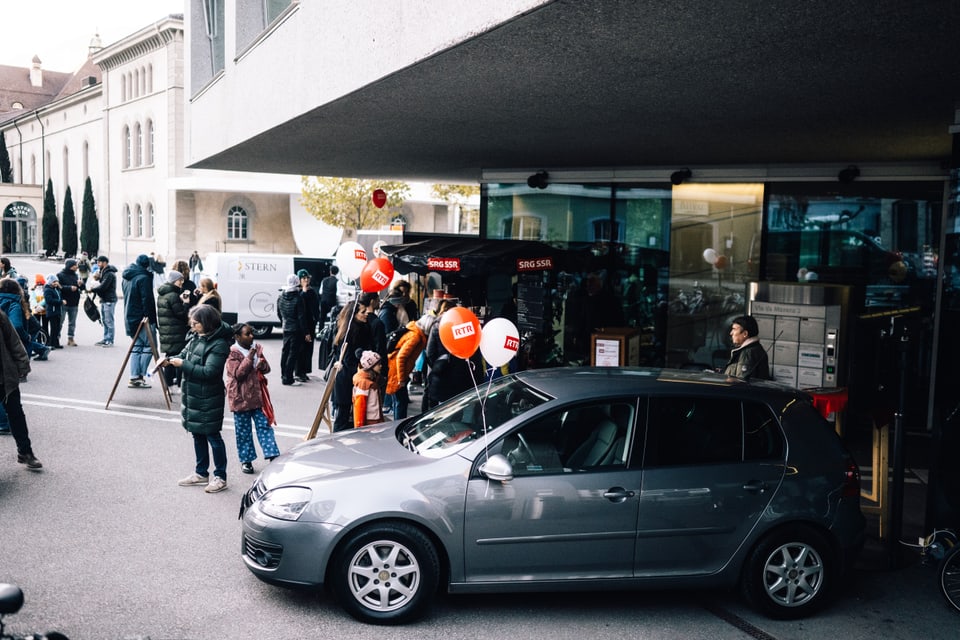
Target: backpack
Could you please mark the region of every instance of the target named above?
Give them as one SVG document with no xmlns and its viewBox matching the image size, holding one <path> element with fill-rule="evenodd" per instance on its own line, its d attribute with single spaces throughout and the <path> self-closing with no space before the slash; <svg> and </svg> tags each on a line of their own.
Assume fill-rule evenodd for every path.
<svg viewBox="0 0 960 640">
<path fill-rule="evenodd" d="M 388 354 L 392 353 L 398 349 L 400 339 L 410 330 L 405 326 L 401 326 L 388 334 L 386 338 L 386 349 Z"/>
</svg>

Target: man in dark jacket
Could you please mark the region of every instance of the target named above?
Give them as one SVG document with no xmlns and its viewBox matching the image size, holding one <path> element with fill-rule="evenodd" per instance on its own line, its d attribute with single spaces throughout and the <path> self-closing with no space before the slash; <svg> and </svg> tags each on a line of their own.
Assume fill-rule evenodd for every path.
<svg viewBox="0 0 960 640">
<path fill-rule="evenodd" d="M 109 257 L 102 255 L 97 258 L 98 271 L 92 275 L 94 281 L 89 288 L 100 298 L 100 311 L 103 328 L 103 339 L 94 344 L 97 346 L 113 347 L 115 332 L 115 309 L 117 301 L 116 280 L 117 269 L 109 263 Z"/>
<path fill-rule="evenodd" d="M 308 334 L 312 337 L 311 329 L 307 325 L 307 315 L 301 292 L 300 280 L 296 274 L 290 274 L 287 280 L 287 285 L 278 298 L 277 306 L 278 316 L 282 326 L 283 336 L 281 359 L 281 384 L 291 386 L 297 386 L 303 383 L 295 379 L 296 369 L 300 354 Z"/>
<path fill-rule="evenodd" d="M 339 271 L 338 266 L 334 265 L 330 267 L 330 274 L 321 280 L 320 289 L 320 314 L 319 321 L 321 330 L 330 318 L 328 317 L 332 309 L 337 306 L 338 276 Z"/>
<path fill-rule="evenodd" d="M 308 330 L 303 343 L 301 344 L 295 371 L 295 379 L 301 382 L 309 382 L 308 374 L 312 371 L 313 347 L 313 339 L 316 333 L 320 310 L 320 301 L 319 294 L 311 285 L 312 275 L 305 269 L 300 269 L 297 273 L 301 289 L 301 295 L 304 305 L 305 323 Z"/>
<path fill-rule="evenodd" d="M 79 266 L 76 259 L 67 259 L 63 270 L 57 274 L 61 287 L 61 292 L 64 313 L 67 323 L 67 346 L 77 346 L 74 339 L 80 299 L 81 284 L 78 273 Z"/>
<path fill-rule="evenodd" d="M 746 379 L 755 379 L 766 380 L 770 379 L 768 356 L 758 337 L 759 331 L 757 321 L 751 316 L 740 316 L 732 320 L 730 334 L 734 347 L 731 351 L 730 359 L 724 371 L 725 375 Z"/>
<path fill-rule="evenodd" d="M 156 345 L 156 330 L 157 320 L 156 305 L 153 292 L 153 272 L 150 268 L 150 257 L 142 254 L 137 257 L 136 262 L 128 266 L 122 274 L 122 285 L 124 296 L 126 334 L 132 338 L 136 337 L 131 352 L 130 363 L 131 377 L 128 386 L 132 388 L 145 388 L 150 386 L 145 379 L 153 353 L 151 342 Z M 148 326 L 138 331 L 144 318 L 148 320 Z"/>
</svg>

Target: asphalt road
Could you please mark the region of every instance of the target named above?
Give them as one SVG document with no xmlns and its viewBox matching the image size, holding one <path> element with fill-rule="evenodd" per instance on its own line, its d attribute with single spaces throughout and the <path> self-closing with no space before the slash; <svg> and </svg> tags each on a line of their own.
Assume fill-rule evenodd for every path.
<svg viewBox="0 0 960 640">
<path fill-rule="evenodd" d="M 354 622 L 323 593 L 289 591 L 261 583 L 248 572 L 240 559 L 240 528 L 237 518 L 240 496 L 254 478 L 239 473 L 231 421 L 225 424 L 229 458 L 227 491 L 211 495 L 196 487 L 178 487 L 177 480 L 193 470 L 192 440 L 180 427 L 177 396 L 168 411 L 158 383 L 150 389 L 127 389 L 127 371 L 121 369 L 130 342 L 119 335 L 114 349 L 93 347 L 102 330 L 80 314 L 77 347 L 54 352 L 48 362 L 37 362 L 21 390 L 35 451 L 45 469 L 33 473 L 16 463 L 13 438 L 0 436 L 0 581 L 20 584 L 27 596 L 23 611 L 6 619 L 7 631 L 19 634 L 56 629 L 75 639 L 356 638 L 438 639 L 477 638 L 608 638 L 709 639 L 843 637 L 847 640 L 885 638 L 955 639 L 960 617 L 941 602 L 931 569 L 914 565 L 891 572 L 867 561 L 851 584 L 841 589 L 836 604 L 813 619 L 776 623 L 752 613 L 734 595 L 722 592 L 668 592 L 470 596 L 441 596 L 430 616 L 416 624 L 387 630 Z M 280 424 L 277 433 L 281 451 L 298 443 L 316 413 L 323 384 L 316 381 L 297 387 L 282 387 L 275 372 L 271 388 Z M 33 264 L 21 259 L 14 263 L 26 274 L 59 270 L 55 264 Z M 264 340 L 266 355 L 275 367 L 279 361 L 280 339 Z M 104 407 L 119 375 L 120 383 L 108 410 Z"/>
</svg>

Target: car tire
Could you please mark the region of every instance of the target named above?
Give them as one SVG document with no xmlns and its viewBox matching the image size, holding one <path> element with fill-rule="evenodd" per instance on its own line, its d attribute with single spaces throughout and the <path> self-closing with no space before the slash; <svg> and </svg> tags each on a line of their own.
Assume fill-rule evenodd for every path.
<svg viewBox="0 0 960 640">
<path fill-rule="evenodd" d="M 273 327 L 271 325 L 257 324 L 252 324 L 251 327 L 253 334 L 256 339 L 260 339 L 269 336 L 272 332 Z"/>
<path fill-rule="evenodd" d="M 434 544 L 420 529 L 406 523 L 391 523 L 367 526 L 353 533 L 340 547 L 333 560 L 327 582 L 337 601 L 351 616 L 363 622 L 388 625 L 405 623 L 421 617 L 432 603 L 438 586 L 440 571 L 438 554 Z"/>
<path fill-rule="evenodd" d="M 774 619 L 796 619 L 812 614 L 826 603 L 829 593 L 838 578 L 839 563 L 835 558 L 834 551 L 823 535 L 809 527 L 800 525 L 778 530 L 765 537 L 751 553 L 745 566 L 741 581 L 741 588 L 746 599 L 754 608 Z"/>
</svg>

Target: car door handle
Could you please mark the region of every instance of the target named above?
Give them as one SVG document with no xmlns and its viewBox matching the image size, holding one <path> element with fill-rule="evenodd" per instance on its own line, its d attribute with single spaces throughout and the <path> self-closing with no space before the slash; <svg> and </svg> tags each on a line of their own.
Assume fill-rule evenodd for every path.
<svg viewBox="0 0 960 640">
<path fill-rule="evenodd" d="M 767 489 L 767 483 L 763 481 L 751 481 L 744 484 L 743 486 L 743 490 L 755 493 L 764 493 Z"/>
<path fill-rule="evenodd" d="M 625 489 L 620 487 L 614 487 L 607 490 L 603 495 L 603 497 L 614 502 L 621 502 L 629 498 L 634 497 L 635 493 L 634 491 Z"/>
</svg>

